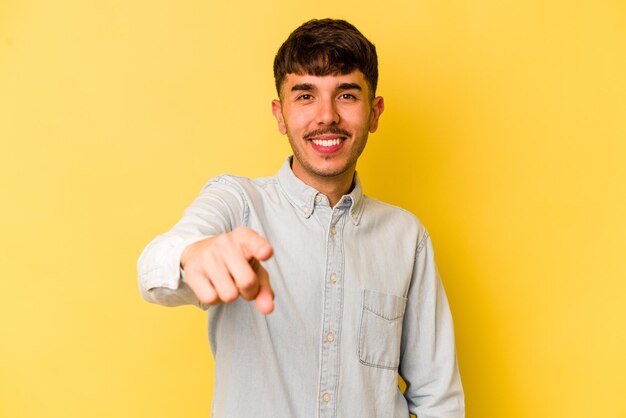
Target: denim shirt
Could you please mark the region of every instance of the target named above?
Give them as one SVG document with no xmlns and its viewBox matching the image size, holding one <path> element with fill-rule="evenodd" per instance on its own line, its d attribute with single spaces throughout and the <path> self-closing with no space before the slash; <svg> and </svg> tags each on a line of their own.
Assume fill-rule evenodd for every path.
<svg viewBox="0 0 626 418">
<path fill-rule="evenodd" d="M 275 177 L 252 179 L 223 175 L 209 181 L 173 229 L 156 238 L 146 247 L 138 262 L 140 292 L 146 300 L 168 306 L 194 304 L 209 311 L 209 339 L 215 362 L 215 385 L 211 415 L 216 418 L 275 417 L 300 418 L 378 418 L 418 416 L 456 418 L 464 416 L 464 397 L 456 360 L 452 319 L 445 293 L 434 262 L 433 249 L 428 233 L 411 213 L 364 196 L 361 184 L 356 174 L 353 189 L 332 208 L 325 196 L 300 181 L 293 173 L 288 159 Z M 257 311 L 254 304 L 240 298 L 229 304 L 202 306 L 185 284 L 179 268 L 180 255 L 186 246 L 205 237 L 227 232 L 244 225 L 266 237 L 273 247 L 275 256 L 263 263 L 275 293 L 275 310 L 267 317 Z M 398 388 L 398 373 L 408 385 L 404 394 Z"/>
</svg>

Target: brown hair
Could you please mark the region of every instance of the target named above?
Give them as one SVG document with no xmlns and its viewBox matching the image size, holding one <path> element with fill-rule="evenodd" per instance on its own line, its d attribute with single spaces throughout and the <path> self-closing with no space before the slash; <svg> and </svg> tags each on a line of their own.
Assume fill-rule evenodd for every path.
<svg viewBox="0 0 626 418">
<path fill-rule="evenodd" d="M 273 68 L 277 92 L 280 97 L 280 90 L 287 74 L 308 74 L 318 76 L 338 74 L 348 74 L 355 70 L 361 70 L 369 86 L 371 99 L 374 97 L 377 85 L 378 75 L 378 61 L 375 47 L 356 27 L 344 20 L 328 19 L 317 20 L 313 19 L 303 24 L 292 32 L 279 49 L 275 57 Z"/>
</svg>

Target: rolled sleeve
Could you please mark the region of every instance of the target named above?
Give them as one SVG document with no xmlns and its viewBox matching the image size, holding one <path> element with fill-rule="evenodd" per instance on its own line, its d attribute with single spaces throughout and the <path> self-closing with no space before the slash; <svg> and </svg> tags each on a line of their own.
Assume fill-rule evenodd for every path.
<svg viewBox="0 0 626 418">
<path fill-rule="evenodd" d="M 183 217 L 170 231 L 158 236 L 147 245 L 140 256 L 137 265 L 139 289 L 142 296 L 146 301 L 167 306 L 175 306 L 189 304 L 207 309 L 201 305 L 191 290 L 184 282 L 180 266 L 181 255 L 188 246 L 205 238 L 225 233 L 245 224 L 247 209 L 243 193 L 236 184 L 225 176 L 220 176 L 208 182 L 203 188 L 200 194 L 185 211 Z"/>
</svg>

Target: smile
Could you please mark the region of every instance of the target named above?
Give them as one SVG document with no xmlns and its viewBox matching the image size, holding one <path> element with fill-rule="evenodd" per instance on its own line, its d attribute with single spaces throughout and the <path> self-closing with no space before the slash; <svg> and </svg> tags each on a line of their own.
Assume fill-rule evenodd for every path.
<svg viewBox="0 0 626 418">
<path fill-rule="evenodd" d="M 338 145 L 345 139 L 341 138 L 336 138 L 334 139 L 313 139 L 311 140 L 315 145 L 325 147 L 330 147 Z"/>
<path fill-rule="evenodd" d="M 328 134 L 324 135 L 320 135 L 316 137 L 309 139 L 311 145 L 314 150 L 319 153 L 329 156 L 334 154 L 338 152 L 342 149 L 345 143 L 348 138 L 343 136 L 339 136 L 336 134 Z"/>
</svg>

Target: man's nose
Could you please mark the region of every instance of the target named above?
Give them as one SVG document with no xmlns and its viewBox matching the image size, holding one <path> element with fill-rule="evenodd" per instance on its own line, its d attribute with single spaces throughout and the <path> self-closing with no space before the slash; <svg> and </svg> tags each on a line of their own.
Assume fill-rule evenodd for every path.
<svg viewBox="0 0 626 418">
<path fill-rule="evenodd" d="M 334 100 L 330 99 L 325 99 L 320 101 L 317 116 L 319 125 L 325 125 L 338 124 L 340 120 L 340 116 Z"/>
</svg>

